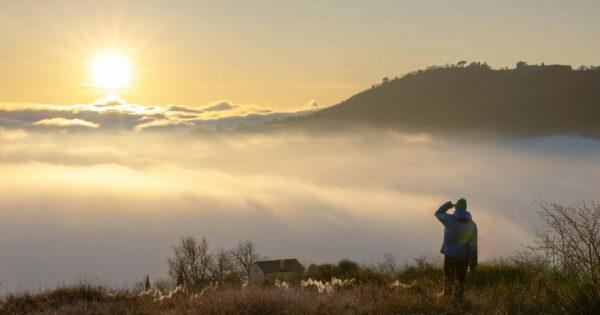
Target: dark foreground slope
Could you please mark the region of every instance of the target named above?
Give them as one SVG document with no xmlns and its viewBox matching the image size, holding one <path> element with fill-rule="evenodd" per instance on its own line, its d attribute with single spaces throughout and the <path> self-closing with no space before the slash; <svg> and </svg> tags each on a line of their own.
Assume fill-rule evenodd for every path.
<svg viewBox="0 0 600 315">
<path fill-rule="evenodd" d="M 592 314 L 598 311 L 598 291 L 573 289 L 578 287 L 546 267 L 530 262 L 503 262 L 481 265 L 477 272 L 468 274 L 465 298 L 463 302 L 440 294 L 443 286 L 443 272 L 441 268 L 422 261 L 415 265 L 407 266 L 397 272 L 387 273 L 364 269 L 358 278 L 353 275 L 347 285 L 334 285 L 325 290 L 313 285 L 277 285 L 257 287 L 212 284 L 196 290 L 176 289 L 163 295 L 155 288 L 142 292 L 134 290 L 112 290 L 92 285 L 77 285 L 33 293 L 8 294 L 0 299 L 0 314 L 405 314 L 409 313 L 422 314 L 495 314 L 499 313 L 516 314 Z M 325 264 L 320 267 L 321 274 L 309 271 L 306 277 L 326 278 L 324 271 L 331 271 L 330 264 Z"/>
<path fill-rule="evenodd" d="M 522 65 L 516 69 L 494 70 L 485 65 L 475 64 L 468 67 L 453 66 L 414 72 L 401 78 L 384 82 L 358 94 L 341 103 L 304 118 L 289 120 L 286 124 L 301 127 L 351 126 L 358 125 L 392 128 L 409 131 L 438 133 L 469 132 L 479 132 L 487 134 L 516 135 L 575 134 L 596 137 L 600 137 L 600 70 L 572 70 L 570 66 L 532 66 Z"/>
</svg>

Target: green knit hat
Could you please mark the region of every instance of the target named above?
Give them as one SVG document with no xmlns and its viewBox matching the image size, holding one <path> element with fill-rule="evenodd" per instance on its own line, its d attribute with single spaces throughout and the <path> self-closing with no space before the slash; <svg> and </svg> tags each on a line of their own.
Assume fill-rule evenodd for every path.
<svg viewBox="0 0 600 315">
<path fill-rule="evenodd" d="M 466 211 L 467 209 L 467 203 L 465 199 L 464 198 L 460 198 L 455 204 L 455 209 L 459 211 Z"/>
</svg>

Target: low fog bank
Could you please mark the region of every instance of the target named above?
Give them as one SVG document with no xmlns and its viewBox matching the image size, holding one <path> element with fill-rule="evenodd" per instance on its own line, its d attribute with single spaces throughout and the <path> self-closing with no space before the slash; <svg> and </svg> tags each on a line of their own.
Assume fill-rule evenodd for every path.
<svg viewBox="0 0 600 315">
<path fill-rule="evenodd" d="M 166 259 L 181 236 L 206 236 L 213 247 L 232 247 L 238 240 L 253 239 L 261 254 L 275 258 L 298 257 L 304 262 L 333 262 L 345 257 L 367 263 L 378 261 L 384 252 L 390 252 L 407 262 L 420 255 L 439 257 L 442 228 L 432 214 L 442 202 L 462 196 L 466 197 L 480 231 L 480 256 L 484 261 L 507 255 L 531 241 L 540 225 L 535 202 L 541 198 L 566 203 L 594 199 L 600 184 L 600 141 L 564 136 L 466 143 L 419 134 L 413 135 L 385 132 L 322 135 L 290 133 L 240 135 L 190 136 L 159 133 L 42 133 L 6 130 L 0 134 L 0 210 L 3 218 L 0 222 L 0 290 L 35 289 L 84 278 L 93 279 L 112 286 L 130 285 L 147 274 L 153 279 L 167 276 Z"/>
</svg>

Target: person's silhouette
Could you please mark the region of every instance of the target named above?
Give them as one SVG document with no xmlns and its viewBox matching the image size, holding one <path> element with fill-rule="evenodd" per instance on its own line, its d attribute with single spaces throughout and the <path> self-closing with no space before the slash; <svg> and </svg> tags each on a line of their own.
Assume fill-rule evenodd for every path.
<svg viewBox="0 0 600 315">
<path fill-rule="evenodd" d="M 477 227 L 470 214 L 467 210 L 467 203 L 465 199 L 461 198 L 454 204 L 450 201 L 446 202 L 435 212 L 435 216 L 442 222 L 445 228 L 444 233 L 444 239 L 441 249 L 441 253 L 445 255 L 444 262 L 445 283 L 444 290 L 444 296 L 454 292 L 455 297 L 462 298 L 464 290 L 464 283 L 468 267 L 472 271 L 477 267 Z M 455 210 L 452 214 L 445 213 L 454 206 Z"/>
</svg>

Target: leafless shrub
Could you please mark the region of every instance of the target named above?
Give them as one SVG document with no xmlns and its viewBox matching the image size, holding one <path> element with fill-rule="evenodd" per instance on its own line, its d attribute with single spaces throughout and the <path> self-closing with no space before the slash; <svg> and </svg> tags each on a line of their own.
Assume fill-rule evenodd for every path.
<svg viewBox="0 0 600 315">
<path fill-rule="evenodd" d="M 240 241 L 237 247 L 231 252 L 237 267 L 244 278 L 247 278 L 249 271 L 249 266 L 259 259 L 259 255 L 256 250 L 254 242 L 250 240 Z"/>
<path fill-rule="evenodd" d="M 219 281 L 225 278 L 229 274 L 235 271 L 235 267 L 232 258 L 231 252 L 223 248 L 219 248 L 213 253 L 214 262 L 211 269 L 212 275 L 215 280 Z"/>
<path fill-rule="evenodd" d="M 395 256 L 391 253 L 385 253 L 384 252 L 382 261 L 378 263 L 378 268 L 380 272 L 388 273 L 390 274 L 394 274 L 398 272 L 399 270 L 399 265 Z"/>
<path fill-rule="evenodd" d="M 157 289 L 162 292 L 169 292 L 173 290 L 178 285 L 172 280 L 174 279 L 158 279 L 154 281 L 153 285 L 155 289 Z"/>
<path fill-rule="evenodd" d="M 193 290 L 203 287 L 211 282 L 215 282 L 236 285 L 242 283 L 243 279 L 247 278 L 248 270 L 250 265 L 259 259 L 254 243 L 249 240 L 243 242 L 239 242 L 238 246 L 232 250 L 221 248 L 215 250 L 211 250 L 205 237 L 199 241 L 192 237 L 181 238 L 181 243 L 177 246 L 173 246 L 174 255 L 168 259 L 169 269 L 169 274 L 171 278 L 177 286 L 181 285 Z"/>
<path fill-rule="evenodd" d="M 213 257 L 209 250 L 208 243 L 204 237 L 200 243 L 193 237 L 182 238 L 180 245 L 173 248 L 174 252 L 174 256 L 168 259 L 169 269 L 169 274 L 176 281 L 177 285 L 183 285 L 193 287 L 200 287 L 211 280 L 211 271 L 213 267 Z"/>
<path fill-rule="evenodd" d="M 545 221 L 546 229 L 539 233 L 539 241 L 535 249 L 543 251 L 551 265 L 569 274 L 581 277 L 582 276 L 589 280 L 593 286 L 597 287 L 600 283 L 600 205 L 596 203 L 589 204 L 584 202 L 574 205 L 564 206 L 556 203 L 540 202 L 541 209 L 540 214 Z"/>
</svg>

